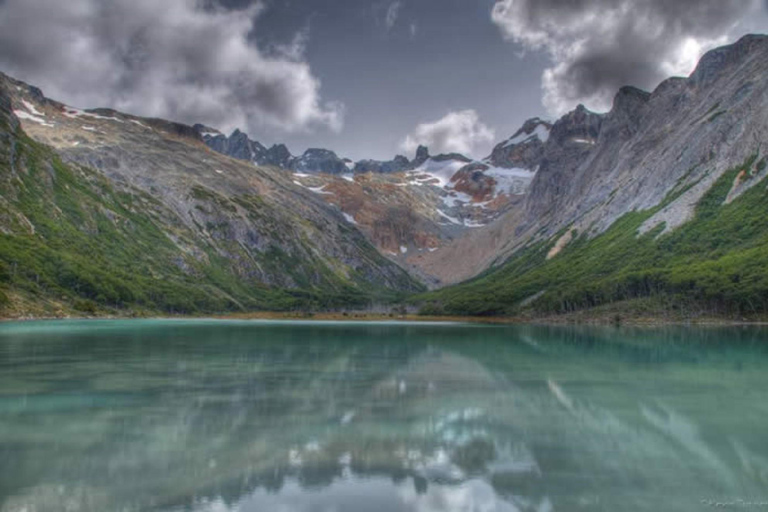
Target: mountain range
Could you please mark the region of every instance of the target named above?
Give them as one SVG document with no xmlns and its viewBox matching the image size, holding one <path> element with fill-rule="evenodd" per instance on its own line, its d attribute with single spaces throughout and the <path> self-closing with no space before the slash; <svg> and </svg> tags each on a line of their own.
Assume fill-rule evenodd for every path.
<svg viewBox="0 0 768 512">
<path fill-rule="evenodd" d="M 668 314 L 690 317 L 713 314 L 739 318 L 763 315 L 768 309 L 768 173 L 763 145 L 768 138 L 768 36 L 752 35 L 705 54 L 690 77 L 664 80 L 652 93 L 626 86 L 617 92 L 611 111 L 600 115 L 581 106 L 557 120 L 531 119 L 480 161 L 456 154 L 432 155 L 422 146 L 411 160 L 401 154 L 388 161 L 351 161 L 327 149 L 310 149 L 296 157 L 281 143 L 268 148 L 238 130 L 227 136 L 213 128 L 139 117 L 107 109 L 80 110 L 45 97 L 38 88 L 0 74 L 0 315 L 9 316 L 110 312 L 191 314 L 259 310 L 350 309 L 400 303 L 426 314 L 543 316 L 586 312 Z"/>
</svg>

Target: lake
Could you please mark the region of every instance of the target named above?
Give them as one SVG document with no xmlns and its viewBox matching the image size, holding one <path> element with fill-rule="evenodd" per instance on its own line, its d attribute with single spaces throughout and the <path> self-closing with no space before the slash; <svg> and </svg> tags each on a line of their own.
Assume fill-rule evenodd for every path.
<svg viewBox="0 0 768 512">
<path fill-rule="evenodd" d="M 756 327 L 651 329 L 392 323 L 347 323 L 186 320 L 96 321 L 0 323 L 0 512 L 93 511 L 246 512 L 629 511 L 693 511 L 725 506 L 768 510 L 768 330 Z"/>
</svg>

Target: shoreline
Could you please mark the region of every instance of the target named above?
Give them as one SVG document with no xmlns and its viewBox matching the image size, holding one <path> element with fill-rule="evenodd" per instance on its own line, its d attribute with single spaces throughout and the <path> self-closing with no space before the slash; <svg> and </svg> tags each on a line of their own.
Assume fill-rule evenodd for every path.
<svg viewBox="0 0 768 512">
<path fill-rule="evenodd" d="M 601 316 L 572 318 L 568 317 L 489 317 L 467 316 L 430 316 L 410 314 L 396 315 L 381 313 L 330 312 L 309 314 L 285 312 L 253 312 L 243 313 L 200 315 L 181 315 L 177 316 L 163 315 L 132 316 L 128 315 L 56 316 L 40 316 L 0 317 L 0 323 L 70 320 L 192 320 L 199 319 L 248 321 L 253 320 L 332 322 L 366 323 L 371 322 L 457 323 L 495 325 L 570 326 L 617 327 L 662 327 L 666 326 L 695 327 L 715 327 L 768 326 L 768 320 L 740 320 L 711 317 L 705 317 L 692 319 L 648 317 L 623 318 L 619 321 Z"/>
</svg>

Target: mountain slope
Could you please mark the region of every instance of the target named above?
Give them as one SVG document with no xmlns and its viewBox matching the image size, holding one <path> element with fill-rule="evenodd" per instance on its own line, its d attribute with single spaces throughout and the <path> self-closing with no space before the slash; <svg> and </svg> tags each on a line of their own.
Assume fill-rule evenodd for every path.
<svg viewBox="0 0 768 512">
<path fill-rule="evenodd" d="M 748 36 L 735 44 L 707 53 L 691 77 L 666 80 L 651 94 L 631 88 L 621 89 L 609 114 L 597 115 L 581 107 L 555 123 L 541 155 L 537 172 L 522 208 L 514 217 L 514 236 L 506 239 L 493 268 L 472 282 L 422 297 L 427 310 L 466 314 L 561 313 L 629 300 L 642 300 L 685 307 L 690 315 L 696 312 L 736 315 L 755 315 L 768 311 L 768 283 L 766 276 L 768 244 L 765 143 L 768 139 L 768 85 L 763 78 L 768 70 L 768 37 Z"/>
<path fill-rule="evenodd" d="M 405 271 L 379 254 L 356 228 L 345 221 L 341 214 L 286 177 L 210 152 L 192 128 L 160 120 L 142 119 L 110 111 L 80 111 L 46 99 L 39 90 L 0 75 L 0 219 L 0 284 L 6 314 L 65 311 L 75 305 L 89 308 L 142 308 L 152 311 L 180 312 L 325 307 L 360 305 L 421 288 Z"/>
</svg>

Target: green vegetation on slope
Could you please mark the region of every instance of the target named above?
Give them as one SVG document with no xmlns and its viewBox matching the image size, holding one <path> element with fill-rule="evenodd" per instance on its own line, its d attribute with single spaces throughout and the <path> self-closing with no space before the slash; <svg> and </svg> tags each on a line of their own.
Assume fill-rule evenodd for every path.
<svg viewBox="0 0 768 512">
<path fill-rule="evenodd" d="M 669 307 L 720 315 L 753 315 L 768 312 L 768 191 L 763 183 L 756 184 L 729 205 L 724 201 L 741 170 L 747 170 L 742 179 L 752 179 L 765 169 L 766 161 L 754 158 L 728 171 L 710 189 L 697 206 L 694 219 L 669 233 L 662 234 L 664 225 L 641 236 L 637 235 L 640 225 L 683 192 L 674 190 L 662 204 L 651 210 L 626 214 L 604 233 L 591 239 L 582 233 L 555 258 L 547 260 L 546 256 L 557 238 L 530 246 L 516 253 L 507 263 L 467 283 L 416 297 L 424 314 L 477 315 L 496 315 L 530 313 L 536 315 L 565 314 L 625 301 L 653 298 Z"/>
<path fill-rule="evenodd" d="M 316 277 L 313 285 L 297 265 L 293 276 L 297 289 L 271 287 L 240 275 L 230 261 L 209 245 L 202 251 L 192 252 L 194 234 L 157 200 L 139 190 L 117 191 L 103 175 L 90 169 L 63 163 L 52 150 L 29 139 L 20 129 L 13 133 L 7 121 L 0 117 L 0 316 L 32 313 L 49 315 L 77 311 L 84 313 L 132 311 L 150 313 L 184 314 L 263 310 L 304 310 L 359 306 L 396 298 L 395 292 L 368 283 L 353 271 L 349 278 L 321 263 L 313 263 Z M 265 252 L 258 264 L 266 268 L 291 265 L 291 257 L 275 247 Z"/>
</svg>

